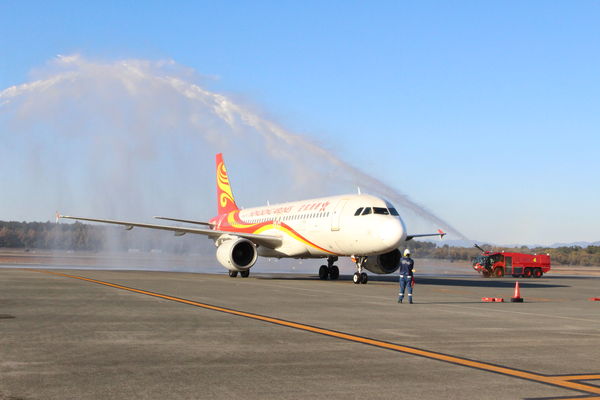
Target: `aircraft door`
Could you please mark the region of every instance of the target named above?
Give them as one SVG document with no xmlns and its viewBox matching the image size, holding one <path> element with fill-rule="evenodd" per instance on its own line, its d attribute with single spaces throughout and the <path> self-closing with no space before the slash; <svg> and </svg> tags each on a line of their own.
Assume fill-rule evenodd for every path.
<svg viewBox="0 0 600 400">
<path fill-rule="evenodd" d="M 342 199 L 337 205 L 333 212 L 331 219 L 331 231 L 339 231 L 340 229 L 340 221 L 343 209 L 348 201 L 348 199 Z"/>
</svg>

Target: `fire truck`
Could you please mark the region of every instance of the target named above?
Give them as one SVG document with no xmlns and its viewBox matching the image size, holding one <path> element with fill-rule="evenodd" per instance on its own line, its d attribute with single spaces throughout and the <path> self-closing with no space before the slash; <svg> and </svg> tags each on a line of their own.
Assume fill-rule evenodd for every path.
<svg viewBox="0 0 600 400">
<path fill-rule="evenodd" d="M 485 277 L 502 277 L 506 275 L 513 275 L 511 277 L 540 278 L 551 269 L 550 254 L 536 254 L 532 255 L 528 254 L 511 252 L 493 252 L 485 251 L 477 245 L 474 245 L 483 252 L 473 260 L 473 268 Z"/>
</svg>

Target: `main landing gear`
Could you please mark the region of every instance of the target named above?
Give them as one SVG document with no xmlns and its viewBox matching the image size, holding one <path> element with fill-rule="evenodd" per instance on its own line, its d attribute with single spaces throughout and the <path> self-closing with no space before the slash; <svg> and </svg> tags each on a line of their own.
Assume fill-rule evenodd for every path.
<svg viewBox="0 0 600 400">
<path fill-rule="evenodd" d="M 357 273 L 356 271 L 353 276 L 353 280 L 354 284 L 366 284 L 368 281 L 368 275 L 364 272 L 363 271 L 363 264 L 366 262 L 367 258 L 366 256 L 360 256 L 356 257 L 352 257 L 356 264 L 357 269 Z"/>
<path fill-rule="evenodd" d="M 338 260 L 338 256 L 331 256 L 327 258 L 327 265 L 322 265 L 319 269 L 319 277 L 321 280 L 325 280 L 329 278 L 332 280 L 337 280 L 339 277 L 339 268 L 333 263 Z"/>
<path fill-rule="evenodd" d="M 246 271 L 240 271 L 240 275 L 242 278 L 246 278 L 249 276 L 250 272 L 249 270 L 244 270 Z M 229 277 L 233 278 L 237 277 L 238 273 L 238 271 L 229 271 Z"/>
</svg>

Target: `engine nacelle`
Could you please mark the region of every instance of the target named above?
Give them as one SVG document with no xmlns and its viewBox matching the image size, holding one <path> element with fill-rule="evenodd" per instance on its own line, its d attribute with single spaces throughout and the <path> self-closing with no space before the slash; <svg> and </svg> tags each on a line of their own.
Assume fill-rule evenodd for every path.
<svg viewBox="0 0 600 400">
<path fill-rule="evenodd" d="M 398 269 L 400 264 L 401 255 L 400 250 L 396 249 L 392 251 L 384 254 L 375 256 L 371 256 L 367 258 L 366 262 L 362 263 L 362 267 L 374 273 L 381 274 L 389 274 L 394 272 Z"/>
<path fill-rule="evenodd" d="M 233 239 L 223 241 L 218 246 L 216 256 L 219 263 L 229 270 L 234 271 L 245 271 L 251 268 L 255 263 L 258 256 L 256 246 L 249 240 L 241 238 Z"/>
</svg>

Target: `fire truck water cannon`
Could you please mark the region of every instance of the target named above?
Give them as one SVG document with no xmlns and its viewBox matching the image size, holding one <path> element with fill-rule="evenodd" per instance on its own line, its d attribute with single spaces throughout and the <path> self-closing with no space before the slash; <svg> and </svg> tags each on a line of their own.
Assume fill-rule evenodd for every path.
<svg viewBox="0 0 600 400">
<path fill-rule="evenodd" d="M 502 277 L 506 275 L 510 275 L 516 278 L 521 277 L 528 278 L 532 277 L 539 278 L 551 270 L 551 262 L 549 254 L 533 254 L 533 255 L 521 253 L 500 251 L 502 252 L 496 252 L 486 251 L 478 245 L 473 245 L 480 250 L 482 254 L 473 259 L 472 265 L 474 269 L 485 277 Z"/>
</svg>

